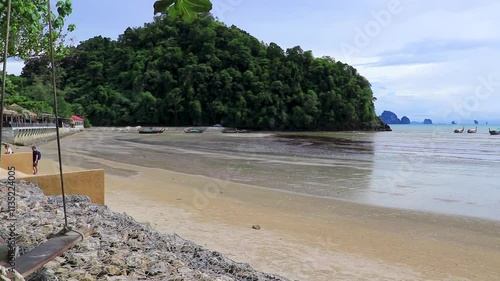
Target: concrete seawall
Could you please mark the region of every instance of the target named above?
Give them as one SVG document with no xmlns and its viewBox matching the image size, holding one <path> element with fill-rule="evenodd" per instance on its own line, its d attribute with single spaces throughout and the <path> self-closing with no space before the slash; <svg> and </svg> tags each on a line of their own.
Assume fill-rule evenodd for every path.
<svg viewBox="0 0 500 281">
<path fill-rule="evenodd" d="M 45 195 L 61 195 L 61 189 L 60 174 L 44 174 L 32 175 L 33 170 L 32 161 L 32 152 L 21 152 L 12 154 L 2 155 L 0 163 L 0 180 L 9 179 L 12 174 L 14 181 L 25 181 L 34 183 L 43 191 Z M 95 169 L 93 170 L 86 170 L 71 172 L 64 172 L 63 176 L 65 187 L 65 193 L 69 195 L 83 195 L 88 196 L 91 201 L 96 204 L 105 204 L 105 174 L 103 169 Z"/>
<path fill-rule="evenodd" d="M 9 143 L 17 145 L 26 146 L 40 142 L 45 141 L 50 141 L 56 139 L 57 137 L 56 127 L 16 127 L 10 128 L 3 128 L 2 135 L 2 142 Z M 81 131 L 80 129 L 64 128 L 59 128 L 60 137 L 66 136 Z"/>
<path fill-rule="evenodd" d="M 93 203 L 103 205 L 105 204 L 105 174 L 103 169 L 98 169 L 94 170 L 89 170 L 63 173 L 64 184 L 65 188 L 65 194 L 72 195 L 81 195 L 88 196 Z M 43 191 L 45 195 L 62 195 L 61 189 L 60 174 L 50 174 L 48 175 L 33 175 L 17 178 L 20 180 L 35 183 Z"/>
</svg>

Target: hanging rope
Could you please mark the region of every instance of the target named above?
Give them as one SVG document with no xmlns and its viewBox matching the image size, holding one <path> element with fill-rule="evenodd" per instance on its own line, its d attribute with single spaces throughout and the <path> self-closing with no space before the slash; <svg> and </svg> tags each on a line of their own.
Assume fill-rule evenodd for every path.
<svg viewBox="0 0 500 281">
<path fill-rule="evenodd" d="M 0 145 L 2 144 L 3 126 L 3 117 L 4 107 L 5 109 L 4 101 L 6 93 L 6 80 L 8 51 L 9 47 L 10 28 L 11 10 L 11 0 L 8 0 L 7 2 L 6 29 L 6 33 L 4 45 L 3 64 L 2 88 L 2 92 L 0 98 L 1 109 L 2 119 L 0 123 Z M 0 154 L 0 162 L 1 160 L 1 152 Z"/>
<path fill-rule="evenodd" d="M 48 10 L 48 18 L 49 33 L 50 53 L 52 73 L 52 83 L 54 99 L 54 108 L 56 127 L 57 144 L 58 152 L 58 157 L 59 167 L 61 186 L 63 205 L 64 217 L 64 228 L 62 232 L 66 232 L 70 230 L 68 226 L 67 217 L 66 202 L 64 184 L 62 166 L 61 149 L 60 145 L 59 126 L 58 106 L 57 99 L 57 92 L 55 60 L 54 51 L 54 46 L 52 28 L 52 17 L 50 0 L 47 0 Z"/>
</svg>

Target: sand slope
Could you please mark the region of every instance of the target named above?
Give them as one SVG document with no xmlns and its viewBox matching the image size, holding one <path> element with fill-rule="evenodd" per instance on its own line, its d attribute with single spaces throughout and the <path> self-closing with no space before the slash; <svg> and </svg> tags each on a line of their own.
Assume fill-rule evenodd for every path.
<svg viewBox="0 0 500 281">
<path fill-rule="evenodd" d="M 106 178 L 106 198 L 108 207 L 115 212 L 125 212 L 139 221 L 148 222 L 158 230 L 167 233 L 175 232 L 184 238 L 222 253 L 237 261 L 246 262 L 258 270 L 277 273 L 291 279 L 312 280 L 498 280 L 500 273 L 500 223 L 374 207 L 333 200 L 316 198 L 269 190 L 265 188 L 223 181 L 208 177 L 184 174 L 161 169 L 145 168 L 135 165 L 102 159 L 98 157 L 78 156 L 82 160 L 92 164 L 93 168 L 102 167 L 108 171 Z M 55 143 L 48 143 L 39 147 L 45 153 L 40 168 L 40 173 L 58 172 L 58 165 L 45 156 L 55 151 Z M 82 167 L 73 167 L 64 165 L 64 171 L 77 170 Z M 61 140 L 67 142 L 82 136 L 75 135 Z M 71 153 L 65 150 L 65 157 L 77 157 Z M 251 226 L 259 224 L 262 229 L 256 230 Z M 110 141 L 109 150 L 116 149 Z"/>
</svg>

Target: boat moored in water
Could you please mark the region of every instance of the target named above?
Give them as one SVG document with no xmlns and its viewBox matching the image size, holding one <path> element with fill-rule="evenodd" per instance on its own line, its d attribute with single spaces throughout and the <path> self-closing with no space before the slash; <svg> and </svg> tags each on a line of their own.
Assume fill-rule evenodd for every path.
<svg viewBox="0 0 500 281">
<path fill-rule="evenodd" d="M 468 129 L 467 133 L 477 133 L 477 127 L 474 129 Z"/>
<path fill-rule="evenodd" d="M 455 128 L 454 133 L 463 133 L 464 129 L 464 127 L 461 129 L 456 129 Z"/>
<path fill-rule="evenodd" d="M 491 135 L 500 135 L 500 130 L 493 130 L 489 129 L 490 136 Z"/>
</svg>

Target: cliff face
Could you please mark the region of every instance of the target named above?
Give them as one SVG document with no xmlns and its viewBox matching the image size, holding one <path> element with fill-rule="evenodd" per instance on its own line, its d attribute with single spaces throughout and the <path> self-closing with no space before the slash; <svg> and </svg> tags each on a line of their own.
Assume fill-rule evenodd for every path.
<svg viewBox="0 0 500 281">
<path fill-rule="evenodd" d="M 384 111 L 379 118 L 386 124 L 412 124 L 411 120 L 406 116 L 404 116 L 400 119 L 398 118 L 396 114 L 390 111 Z M 424 119 L 423 124 L 433 124 L 432 120 L 430 119 Z M 412 123 L 418 124 L 422 124 L 421 122 L 414 122 Z"/>
<path fill-rule="evenodd" d="M 401 124 L 410 124 L 411 122 L 409 118 L 405 116 L 404 115 L 401 119 L 400 125 Z"/>
<path fill-rule="evenodd" d="M 396 114 L 390 111 L 384 111 L 381 115 L 380 117 L 383 122 L 387 124 L 400 124 L 401 122 L 399 118 L 398 118 Z"/>
<path fill-rule="evenodd" d="M 380 117 L 380 118 L 384 123 L 389 124 L 410 124 L 411 122 L 409 118 L 405 116 L 402 117 L 401 120 L 398 118 L 396 114 L 390 111 L 384 111 Z"/>
</svg>

